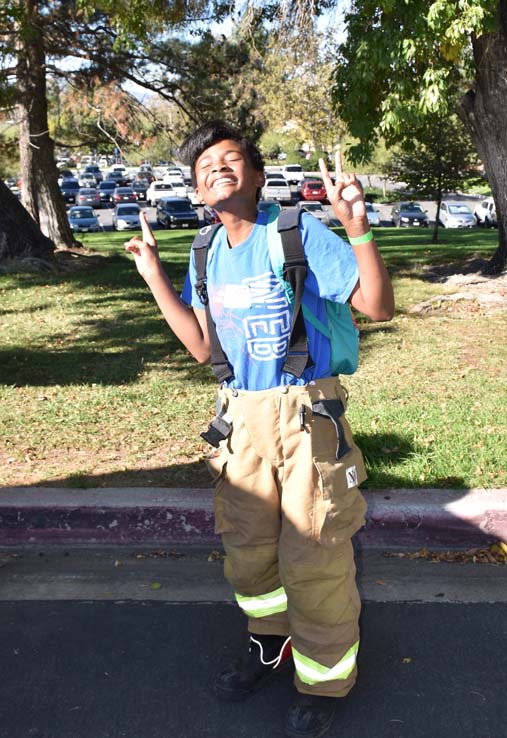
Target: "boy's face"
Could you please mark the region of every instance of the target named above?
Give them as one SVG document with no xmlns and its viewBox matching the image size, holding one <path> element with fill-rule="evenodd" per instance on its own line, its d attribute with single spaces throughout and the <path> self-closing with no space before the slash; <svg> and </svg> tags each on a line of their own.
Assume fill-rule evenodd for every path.
<svg viewBox="0 0 507 738">
<path fill-rule="evenodd" d="M 239 142 L 231 140 L 223 140 L 205 150 L 195 162 L 196 190 L 198 194 L 207 205 L 220 209 L 220 205 L 225 205 L 229 203 L 245 201 L 249 203 L 256 203 L 256 190 L 264 185 L 264 173 L 254 169 L 249 157 Z"/>
</svg>

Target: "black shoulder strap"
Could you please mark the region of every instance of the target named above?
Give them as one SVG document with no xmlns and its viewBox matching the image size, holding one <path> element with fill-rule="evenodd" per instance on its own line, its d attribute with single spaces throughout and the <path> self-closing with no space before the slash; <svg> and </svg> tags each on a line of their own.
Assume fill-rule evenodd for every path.
<svg viewBox="0 0 507 738">
<path fill-rule="evenodd" d="M 301 211 L 295 207 L 281 211 L 278 217 L 277 228 L 281 238 L 284 255 L 283 278 L 290 283 L 294 296 L 292 323 L 288 351 L 283 370 L 292 374 L 300 378 L 306 367 L 314 365 L 309 352 L 307 335 L 301 305 L 304 285 L 307 274 L 307 263 L 304 252 L 299 225 Z"/>
<path fill-rule="evenodd" d="M 202 228 L 195 237 L 192 246 L 197 277 L 195 287 L 197 294 L 204 307 L 210 343 L 212 370 L 220 383 L 231 378 L 233 373 L 218 338 L 215 324 L 211 316 L 207 287 L 207 277 L 206 273 L 208 249 L 217 231 L 222 226 L 221 222 L 213 225 Z"/>
</svg>

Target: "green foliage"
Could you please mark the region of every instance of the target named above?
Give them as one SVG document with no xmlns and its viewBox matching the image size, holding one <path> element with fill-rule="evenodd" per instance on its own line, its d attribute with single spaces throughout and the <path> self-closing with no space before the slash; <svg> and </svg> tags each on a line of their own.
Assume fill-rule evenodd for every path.
<svg viewBox="0 0 507 738">
<path fill-rule="evenodd" d="M 355 0 L 346 18 L 347 40 L 341 45 L 333 82 L 333 98 L 339 113 L 348 124 L 352 135 L 360 142 L 352 147 L 352 156 L 357 160 L 369 158 L 378 137 L 382 134 L 388 145 L 403 140 L 427 116 L 446 113 L 454 106 L 456 93 L 465 80 L 472 80 L 473 72 L 470 38 L 494 27 L 497 4 L 494 0 L 438 0 L 428 3 L 423 0 L 407 0 L 403 2 Z"/>
<path fill-rule="evenodd" d="M 393 180 L 406 183 L 408 190 L 420 196 L 440 201 L 443 194 L 456 191 L 471 184 L 484 182 L 478 170 L 479 160 L 472 148 L 467 132 L 463 124 L 456 116 L 444 117 L 436 115 L 427 118 L 423 124 L 413 131 L 413 139 L 405 140 L 386 168 L 386 172 Z"/>
</svg>

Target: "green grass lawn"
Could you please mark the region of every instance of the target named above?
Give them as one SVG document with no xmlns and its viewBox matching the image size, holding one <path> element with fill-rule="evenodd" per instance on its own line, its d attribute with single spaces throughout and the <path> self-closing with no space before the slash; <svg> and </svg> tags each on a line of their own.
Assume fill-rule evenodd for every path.
<svg viewBox="0 0 507 738">
<path fill-rule="evenodd" d="M 86 244 L 100 256 L 76 257 L 70 267 L 56 274 L 15 274 L 0 276 L 1 307 L 0 416 L 3 443 L 0 448 L 0 485 L 104 486 L 210 486 L 201 458 L 209 449 L 199 436 L 213 413 L 215 384 L 209 368 L 198 366 L 169 332 L 152 298 L 123 247 L 124 234 L 102 233 L 87 236 Z M 507 358 L 506 313 L 486 313 L 475 305 L 434 310 L 424 315 L 410 312 L 413 304 L 450 290 L 424 278 L 424 265 L 461 261 L 473 254 L 490 255 L 496 247 L 496 230 L 445 231 L 440 244 L 430 244 L 428 231 L 382 228 L 377 231 L 380 247 L 393 276 L 398 308 L 393 322 L 382 325 L 362 320 L 361 363 L 357 374 L 342 379 L 349 392 L 349 418 L 367 462 L 370 487 L 498 487 L 507 485 L 507 391 L 504 368 Z M 157 231 L 162 259 L 177 288 L 182 286 L 193 233 Z"/>
</svg>

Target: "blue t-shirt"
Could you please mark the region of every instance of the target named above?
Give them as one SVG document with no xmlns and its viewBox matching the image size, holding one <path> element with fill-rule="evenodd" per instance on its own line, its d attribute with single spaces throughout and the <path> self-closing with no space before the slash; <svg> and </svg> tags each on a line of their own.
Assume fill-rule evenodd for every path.
<svg viewBox="0 0 507 738">
<path fill-rule="evenodd" d="M 248 239 L 232 249 L 228 245 L 225 227 L 218 230 L 209 249 L 207 264 L 207 285 L 210 309 L 220 343 L 234 372 L 234 377 L 226 383 L 236 389 L 261 390 L 288 384 L 303 385 L 314 379 L 330 376 L 330 341 L 309 323 L 305 322 L 310 353 L 315 365 L 307 368 L 300 379 L 282 371 L 287 352 L 290 335 L 292 312 L 283 288 L 271 267 L 267 241 L 267 213 L 260 213 Z M 303 213 L 300 223 L 303 246 L 308 265 L 303 301 L 315 316 L 327 326 L 324 298 L 345 304 L 357 282 L 359 274 L 356 260 L 351 246 L 308 213 Z M 196 270 L 192 252 L 186 281 L 182 294 L 183 300 L 195 308 L 204 308 L 195 290 Z"/>
</svg>

